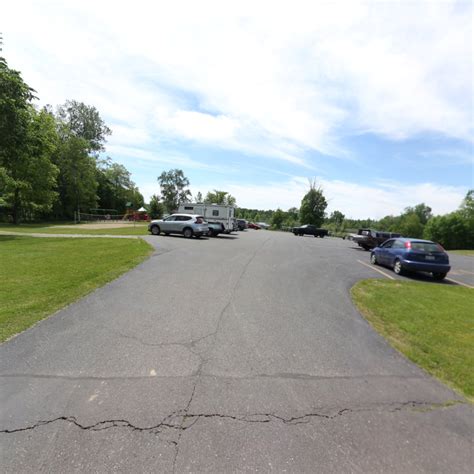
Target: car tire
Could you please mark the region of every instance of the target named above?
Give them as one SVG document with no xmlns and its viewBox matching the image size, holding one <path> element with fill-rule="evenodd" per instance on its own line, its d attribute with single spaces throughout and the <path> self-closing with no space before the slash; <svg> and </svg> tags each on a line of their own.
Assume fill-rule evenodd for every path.
<svg viewBox="0 0 474 474">
<path fill-rule="evenodd" d="M 398 258 L 397 258 L 394 263 L 393 268 L 394 273 L 398 275 L 402 275 L 404 272 L 401 262 Z"/>
<path fill-rule="evenodd" d="M 192 229 L 188 227 L 183 230 L 183 236 L 186 238 L 191 238 L 193 235 L 193 231 Z"/>
<path fill-rule="evenodd" d="M 373 253 L 372 252 L 370 259 L 371 264 L 376 265 L 378 264 L 377 258 L 375 254 Z"/>
<path fill-rule="evenodd" d="M 165 236 L 169 236 L 171 234 L 169 232 L 165 232 L 164 234 Z"/>
<path fill-rule="evenodd" d="M 152 235 L 159 236 L 161 231 L 159 226 L 157 225 L 152 225 L 150 229 Z"/>
<path fill-rule="evenodd" d="M 208 234 L 207 232 L 208 237 L 214 237 L 215 235 L 214 231 L 211 229 L 209 229 Z"/>
<path fill-rule="evenodd" d="M 371 248 L 366 245 L 361 245 L 361 246 L 365 251 L 369 251 L 370 249 Z"/>
<path fill-rule="evenodd" d="M 433 272 L 433 274 L 432 275 L 434 280 L 438 281 L 442 281 L 447 275 L 447 273 L 443 273 Z"/>
</svg>

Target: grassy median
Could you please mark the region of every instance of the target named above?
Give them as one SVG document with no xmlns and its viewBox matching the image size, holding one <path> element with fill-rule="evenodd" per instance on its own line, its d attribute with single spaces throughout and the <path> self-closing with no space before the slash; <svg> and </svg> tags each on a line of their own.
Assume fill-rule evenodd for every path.
<svg viewBox="0 0 474 474">
<path fill-rule="evenodd" d="M 22 331 L 59 309 L 119 276 L 142 261 L 151 253 L 152 249 L 147 243 L 140 239 L 109 239 L 37 238 L 18 236 L 0 236 L 0 341 L 4 341 L 13 335 Z"/>
<path fill-rule="evenodd" d="M 426 370 L 466 396 L 469 400 L 474 401 L 474 312 L 474 290 L 463 287 L 425 283 L 376 280 L 365 280 L 356 284 L 351 290 L 353 298 L 360 311 L 377 331 L 381 334 L 399 351 Z"/>
<path fill-rule="evenodd" d="M 451 254 L 451 253 L 459 255 L 469 256 L 474 257 L 474 250 L 450 250 L 447 252 Z"/>
</svg>

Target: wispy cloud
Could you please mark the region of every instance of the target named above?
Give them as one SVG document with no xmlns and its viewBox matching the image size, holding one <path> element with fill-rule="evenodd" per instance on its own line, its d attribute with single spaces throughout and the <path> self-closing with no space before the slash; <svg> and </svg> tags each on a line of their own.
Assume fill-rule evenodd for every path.
<svg viewBox="0 0 474 474">
<path fill-rule="evenodd" d="M 367 131 L 395 139 L 402 139 L 427 131 L 467 140 L 472 139 L 472 43 L 468 40 L 472 34 L 471 8 L 467 5 L 460 9 L 455 2 L 368 3 L 364 2 L 299 2 L 297 7 L 290 2 L 239 2 L 231 6 L 222 2 L 204 1 L 197 4 L 134 2 L 95 2 L 83 1 L 62 6 L 56 2 L 14 2 L 3 11 L 6 53 L 14 50 L 28 78 L 32 78 L 44 101 L 56 103 L 72 97 L 94 103 L 111 121 L 125 122 L 158 137 L 172 135 L 180 138 L 231 149 L 247 150 L 306 166 L 305 151 L 316 150 L 328 155 L 339 155 L 343 134 Z M 194 107 L 183 101 L 182 93 L 193 97 Z M 27 18 L 21 14 L 26 8 L 32 12 Z"/>
<path fill-rule="evenodd" d="M 474 165 L 474 149 L 469 152 L 461 150 L 451 149 L 437 149 L 439 150 L 424 151 L 420 152 L 419 155 L 430 160 L 430 165 L 443 166 L 451 166 L 461 164 Z"/>
<path fill-rule="evenodd" d="M 467 191 L 467 188 L 440 185 L 433 183 L 424 183 L 415 185 L 393 182 L 385 182 L 361 184 L 347 181 L 322 179 L 318 178 L 317 183 L 321 186 L 328 203 L 327 212 L 338 210 L 344 213 L 347 217 L 356 218 L 381 218 L 387 215 L 398 215 L 407 207 L 423 202 L 432 207 L 434 214 L 443 214 L 458 208 Z M 274 209 L 278 207 L 285 210 L 291 207 L 300 207 L 302 198 L 308 190 L 308 179 L 304 177 L 293 177 L 284 183 L 276 182 L 267 182 L 254 185 L 226 183 L 224 188 L 237 198 L 237 203 L 242 207 L 265 209 Z M 199 191 L 203 192 L 214 188 L 205 185 L 193 188 L 195 192 Z"/>
<path fill-rule="evenodd" d="M 158 149 L 154 151 L 146 149 L 128 146 L 114 145 L 110 145 L 106 148 L 112 154 L 118 156 L 123 160 L 134 158 L 154 164 L 162 164 L 175 167 L 179 167 L 189 169 L 194 169 L 211 171 L 219 173 L 225 173 L 230 169 L 227 167 L 206 164 L 201 161 L 195 160 L 181 153 L 165 151 Z"/>
<path fill-rule="evenodd" d="M 472 3 L 451 1 L 387 2 L 345 1 L 326 2 L 252 1 L 226 2 L 207 0 L 196 2 L 99 1 L 85 0 L 68 2 L 19 0 L 3 5 L 1 19 L 5 54 L 11 66 L 21 70 L 26 81 L 36 88 L 42 103 L 58 104 L 73 98 L 96 106 L 114 132 L 107 151 L 125 162 L 131 170 L 148 168 L 138 183 L 145 193 L 155 187 L 144 175 L 155 176 L 163 164 L 196 172 L 200 189 L 207 183 L 234 192 L 242 205 L 267 208 L 299 206 L 307 180 L 282 178 L 307 172 L 320 174 L 331 205 L 352 216 L 382 216 L 423 200 L 438 212 L 457 208 L 466 186 L 454 187 L 428 182 L 449 182 L 443 173 L 424 175 L 417 162 L 409 163 L 412 158 L 426 159 L 430 166 L 464 166 L 458 176 L 473 162 L 467 149 L 473 142 Z M 426 135 L 454 146 L 408 148 L 400 152 L 398 161 L 419 173 L 419 184 L 377 182 L 371 160 L 364 161 L 364 149 L 350 149 L 351 137 L 360 135 L 375 136 L 374 147 L 387 142 L 412 143 Z M 245 165 L 267 168 L 276 181 L 255 182 L 250 171 L 245 174 Z M 235 156 L 244 155 L 240 171 Z M 385 167 L 382 159 L 376 165 Z"/>
</svg>

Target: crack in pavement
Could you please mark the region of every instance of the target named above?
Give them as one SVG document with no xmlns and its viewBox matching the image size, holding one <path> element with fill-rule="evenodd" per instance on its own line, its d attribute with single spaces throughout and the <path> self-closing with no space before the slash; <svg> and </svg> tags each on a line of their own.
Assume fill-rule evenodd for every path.
<svg viewBox="0 0 474 474">
<path fill-rule="evenodd" d="M 58 422 L 67 422 L 85 431 L 103 431 L 113 428 L 125 428 L 134 431 L 148 432 L 159 435 L 164 429 L 171 429 L 179 432 L 178 440 L 172 443 L 176 446 L 176 460 L 179 448 L 179 440 L 183 432 L 191 428 L 201 419 L 223 419 L 247 423 L 269 423 L 276 421 L 289 426 L 308 423 L 313 419 L 318 418 L 333 420 L 347 414 L 380 411 L 390 413 L 396 413 L 404 411 L 415 411 L 419 413 L 425 413 L 440 409 L 449 408 L 456 405 L 464 405 L 468 403 L 461 400 L 447 400 L 442 403 L 437 403 L 418 401 L 396 402 L 355 407 L 345 407 L 332 412 L 317 411 L 287 418 L 273 413 L 258 413 L 242 415 L 236 415 L 217 413 L 188 413 L 194 396 L 196 387 L 195 386 L 185 409 L 172 412 L 155 425 L 142 427 L 135 425 L 126 419 L 113 419 L 100 421 L 90 425 L 81 424 L 75 416 L 62 416 L 47 420 L 42 420 L 30 425 L 21 428 L 5 429 L 0 430 L 0 434 L 10 434 L 27 431 Z M 191 423 L 187 424 L 190 419 Z"/>
<path fill-rule="evenodd" d="M 204 355 L 208 354 L 211 349 L 215 346 L 216 341 L 216 337 L 220 330 L 223 318 L 228 308 L 232 305 L 238 286 L 246 272 L 249 266 L 256 256 L 258 252 L 270 239 L 269 236 L 253 253 L 242 269 L 231 290 L 228 301 L 224 306 L 220 312 L 217 319 L 217 323 L 214 331 L 206 335 L 195 341 L 195 345 L 199 341 L 212 337 L 214 342 L 202 354 L 196 354 L 201 359 L 197 370 L 193 375 L 196 377 L 190 398 L 184 410 L 184 415 L 180 427 L 180 431 L 175 446 L 175 453 L 173 461 L 173 473 L 176 472 L 177 461 L 179 454 L 179 443 L 181 439 L 183 431 L 194 425 L 202 416 L 192 415 L 188 414 L 189 408 L 193 400 L 200 377 L 201 377 L 204 365 L 208 363 L 210 359 L 205 359 Z M 186 427 L 185 424 L 188 418 L 193 419 L 193 422 Z M 194 354 L 195 352 L 191 349 Z"/>
</svg>

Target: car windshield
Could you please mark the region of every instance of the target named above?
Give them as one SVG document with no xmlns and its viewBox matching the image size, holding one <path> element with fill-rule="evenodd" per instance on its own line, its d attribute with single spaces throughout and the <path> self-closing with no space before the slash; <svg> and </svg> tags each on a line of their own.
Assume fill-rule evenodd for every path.
<svg viewBox="0 0 474 474">
<path fill-rule="evenodd" d="M 414 251 L 415 250 L 427 252 L 442 252 L 443 250 L 438 244 L 430 242 L 411 242 L 411 247 Z"/>
</svg>

